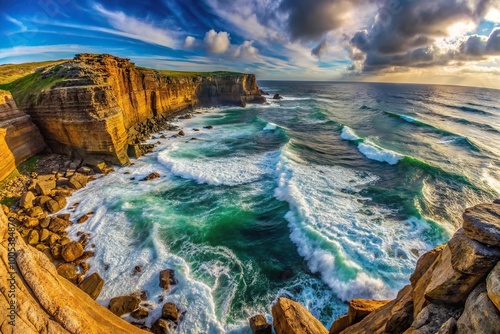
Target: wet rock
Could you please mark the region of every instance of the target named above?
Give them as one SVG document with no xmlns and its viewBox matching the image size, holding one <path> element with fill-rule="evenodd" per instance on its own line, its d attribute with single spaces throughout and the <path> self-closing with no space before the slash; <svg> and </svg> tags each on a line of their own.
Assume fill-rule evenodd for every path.
<svg viewBox="0 0 500 334">
<path fill-rule="evenodd" d="M 205 126 L 202 128 L 209 129 L 210 130 L 214 128 L 212 125 L 207 125 L 209 126 Z"/>
<path fill-rule="evenodd" d="M 84 215 L 79 218 L 78 217 L 77 223 L 80 224 L 84 223 L 85 222 L 89 219 L 89 215 L 87 214 Z"/>
<path fill-rule="evenodd" d="M 178 133 L 179 136 L 185 136 L 185 132 L 182 130 L 181 129 Z"/>
<path fill-rule="evenodd" d="M 140 299 L 135 296 L 120 296 L 111 299 L 108 307 L 111 312 L 118 316 L 121 316 L 128 313 L 132 312 L 138 308 L 140 304 Z"/>
<path fill-rule="evenodd" d="M 49 230 L 54 233 L 58 233 L 62 232 L 72 224 L 68 221 L 61 219 L 57 217 L 53 217 L 51 220 L 50 224 L 48 227 Z"/>
<path fill-rule="evenodd" d="M 171 269 L 168 269 L 161 271 L 159 275 L 159 286 L 165 290 L 166 290 L 171 286 L 169 285 L 173 285 L 177 284 L 177 282 L 175 278 L 175 271 Z"/>
<path fill-rule="evenodd" d="M 35 198 L 34 194 L 30 191 L 26 192 L 21 196 L 19 206 L 25 209 L 27 209 L 33 207 L 33 203 L 35 199 Z"/>
<path fill-rule="evenodd" d="M 467 299 L 464 310 L 457 322 L 457 334 L 480 333 L 500 333 L 500 312 L 487 296 L 486 288 L 486 284 L 482 283 L 476 287 Z"/>
<path fill-rule="evenodd" d="M 69 280 L 72 280 L 76 278 L 78 274 L 78 270 L 77 268 L 74 264 L 68 263 L 64 263 L 57 266 L 57 271 L 59 275 Z"/>
<path fill-rule="evenodd" d="M 99 295 L 102 290 L 104 283 L 104 281 L 98 273 L 93 273 L 84 279 L 78 286 L 81 290 L 88 294 L 91 298 L 95 300 Z"/>
<path fill-rule="evenodd" d="M 177 308 L 175 304 L 173 303 L 165 303 L 162 308 L 162 318 L 166 320 L 170 320 L 177 324 L 179 319 L 179 313 Z"/>
<path fill-rule="evenodd" d="M 173 334 L 175 330 L 175 324 L 170 321 L 160 318 L 159 319 L 155 321 L 151 328 L 151 332 L 155 333 L 156 334 Z"/>
<path fill-rule="evenodd" d="M 61 255 L 66 262 L 71 262 L 77 259 L 83 255 L 84 251 L 83 246 L 78 242 L 74 241 L 68 243 L 63 246 L 61 251 Z"/>
<path fill-rule="evenodd" d="M 289 299 L 280 297 L 276 303 L 272 308 L 273 324 L 276 334 L 290 334 L 294 333 L 309 334 L 328 334 L 327 329 L 305 308 L 300 304 Z"/>
<path fill-rule="evenodd" d="M 149 316 L 149 312 L 146 308 L 140 307 L 140 308 L 132 312 L 130 316 L 135 319 L 137 319 L 139 320 L 147 318 Z"/>
<path fill-rule="evenodd" d="M 69 219 L 71 215 L 69 214 L 58 214 L 57 217 L 64 220 L 69 220 Z"/>
<path fill-rule="evenodd" d="M 252 334 L 271 334 L 272 332 L 272 324 L 268 323 L 267 319 L 264 316 L 259 314 L 259 315 L 254 316 L 249 319 L 249 323 L 252 330 Z"/>
<path fill-rule="evenodd" d="M 273 97 L 274 101 L 275 100 L 283 99 L 283 97 L 279 94 L 275 94 Z"/>
<path fill-rule="evenodd" d="M 497 308 L 500 312 L 500 262 L 496 264 L 496 265 L 493 269 L 488 276 L 486 281 L 487 287 L 487 294 L 490 299 L 492 302 Z"/>
<path fill-rule="evenodd" d="M 151 180 L 153 179 L 160 178 L 160 174 L 156 172 L 154 172 L 150 174 L 143 179 L 145 181 Z"/>
<path fill-rule="evenodd" d="M 500 249 L 493 247 L 489 247 L 481 243 L 467 237 L 463 229 L 459 229 L 454 235 L 448 243 L 451 251 L 451 261 L 454 269 L 463 273 L 471 274 L 475 275 L 488 273 L 500 259 Z"/>
<path fill-rule="evenodd" d="M 469 238 L 490 246 L 500 247 L 500 205 L 494 204 L 481 204 L 465 210 L 463 217 L 464 221 L 463 226 L 465 233 Z"/>
</svg>

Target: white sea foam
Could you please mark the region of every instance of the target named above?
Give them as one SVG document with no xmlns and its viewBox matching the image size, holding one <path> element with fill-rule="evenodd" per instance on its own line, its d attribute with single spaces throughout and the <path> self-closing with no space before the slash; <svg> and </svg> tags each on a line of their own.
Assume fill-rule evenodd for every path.
<svg viewBox="0 0 500 334">
<path fill-rule="evenodd" d="M 276 198 L 289 202 L 291 209 L 286 215 L 291 233 L 290 238 L 297 246 L 299 254 L 305 258 L 311 271 L 320 274 L 322 279 L 341 299 L 346 301 L 353 298 L 386 298 L 394 296 L 395 290 L 405 284 L 407 277 L 416 260 L 416 256 L 412 253 L 411 249 L 424 250 L 431 248 L 419 237 L 423 230 L 429 228 L 426 222 L 411 217 L 401 223 L 388 218 L 393 214 L 390 210 L 378 207 L 366 207 L 363 203 L 364 199 L 360 196 L 359 191 L 376 180 L 374 176 L 360 175 L 347 168 L 309 165 L 297 162 L 293 154 L 285 150 L 277 167 L 278 186 L 275 191 Z M 407 270 L 398 270 L 380 272 L 379 267 L 390 268 L 407 268 Z M 389 286 L 389 282 L 398 284 Z"/>
<path fill-rule="evenodd" d="M 356 141 L 361 139 L 354 131 L 354 130 L 347 126 L 343 126 L 341 136 L 342 139 L 352 141 Z"/>
<path fill-rule="evenodd" d="M 364 142 L 359 144 L 358 147 L 359 151 L 363 154 L 368 158 L 374 160 L 387 163 L 391 165 L 397 164 L 405 156 L 398 153 L 378 146 L 371 142 L 367 140 Z"/>
<path fill-rule="evenodd" d="M 416 121 L 415 119 L 409 116 L 401 115 L 399 115 L 402 119 L 408 122 L 412 123 Z"/>
<path fill-rule="evenodd" d="M 385 162 L 392 165 L 397 164 L 400 160 L 404 158 L 404 155 L 398 153 L 381 147 L 375 144 L 368 140 L 364 140 L 363 142 L 359 143 L 358 148 L 359 151 L 368 158 L 374 160 L 381 162 Z M 363 139 L 357 135 L 353 129 L 347 126 L 343 126 L 341 134 L 341 138 L 345 140 L 352 141 L 358 141 Z"/>
<path fill-rule="evenodd" d="M 158 154 L 158 161 L 165 165 L 171 173 L 182 178 L 194 180 L 201 184 L 220 185 L 234 186 L 258 181 L 268 174 L 272 172 L 277 153 L 271 153 L 252 156 L 244 156 L 213 158 L 207 158 L 201 157 L 197 159 L 183 158 L 176 158 L 171 155 L 179 146 L 173 145 Z"/>
<path fill-rule="evenodd" d="M 269 130 L 273 130 L 277 129 L 277 125 L 273 123 L 269 122 L 263 129 L 265 131 Z"/>
</svg>

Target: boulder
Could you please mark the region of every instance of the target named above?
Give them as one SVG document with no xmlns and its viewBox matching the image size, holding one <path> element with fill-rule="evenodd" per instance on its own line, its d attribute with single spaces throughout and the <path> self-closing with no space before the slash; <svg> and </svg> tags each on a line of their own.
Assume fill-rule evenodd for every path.
<svg viewBox="0 0 500 334">
<path fill-rule="evenodd" d="M 49 237 L 48 243 L 51 245 L 55 244 L 58 240 L 60 240 L 61 237 L 57 234 L 53 233 L 51 233 Z"/>
<path fill-rule="evenodd" d="M 39 206 L 34 206 L 34 207 L 27 209 L 26 212 L 30 217 L 34 218 L 38 218 L 44 214 L 44 213 L 43 209 Z"/>
<path fill-rule="evenodd" d="M 488 276 L 486 281 L 487 287 L 487 294 L 491 301 L 497 308 L 499 311 L 500 309 L 500 262 L 496 264 L 496 265 L 493 269 Z"/>
<path fill-rule="evenodd" d="M 390 302 L 390 300 L 374 300 L 358 299 L 354 299 L 349 302 L 348 315 L 349 321 L 351 325 L 356 323 L 360 321 L 372 312 Z"/>
<path fill-rule="evenodd" d="M 165 303 L 162 308 L 162 318 L 166 320 L 170 320 L 177 324 L 179 319 L 179 313 L 177 308 L 175 304 L 173 303 Z"/>
<path fill-rule="evenodd" d="M 51 251 L 51 254 L 55 259 L 59 259 L 61 256 L 61 248 L 63 248 L 59 245 L 56 245 L 52 247 L 50 251 Z"/>
<path fill-rule="evenodd" d="M 479 274 L 486 274 L 493 268 L 500 258 L 500 249 L 495 247 L 489 247 L 481 243 L 467 237 L 463 229 L 459 229 L 454 235 L 448 243 L 451 251 L 451 262 L 454 269 L 463 273 L 478 275 Z"/>
<path fill-rule="evenodd" d="M 412 287 L 415 287 L 417 283 L 424 274 L 429 270 L 436 260 L 440 255 L 446 244 L 444 244 L 433 249 L 429 251 L 424 254 L 417 260 L 416 267 L 414 271 L 410 277 L 410 280 Z"/>
<path fill-rule="evenodd" d="M 460 315 L 462 311 L 462 308 L 449 305 L 435 304 L 431 303 L 424 308 L 422 310 L 412 323 L 411 326 L 405 333 L 420 334 L 432 334 L 437 333 L 450 318 L 457 319 Z"/>
<path fill-rule="evenodd" d="M 69 214 L 58 214 L 57 217 L 64 220 L 70 220 L 68 219 L 72 216 Z"/>
<path fill-rule="evenodd" d="M 42 195 L 46 196 L 50 195 L 51 191 L 56 187 L 56 181 L 54 180 L 39 181 L 41 180 L 37 181 L 35 188 L 38 194 L 38 195 Z"/>
<path fill-rule="evenodd" d="M 152 333 L 157 334 L 173 334 L 175 330 L 175 324 L 174 324 L 170 321 L 160 318 L 159 319 L 155 321 L 155 322 L 150 329 Z"/>
<path fill-rule="evenodd" d="M 450 317 L 439 329 L 435 334 L 454 334 L 456 330 L 456 319 L 452 317 Z"/>
<path fill-rule="evenodd" d="M 39 240 L 39 234 L 37 230 L 31 230 L 28 235 L 28 244 L 33 246 L 37 244 L 38 244 Z"/>
<path fill-rule="evenodd" d="M 87 185 L 88 181 L 88 177 L 82 174 L 77 172 L 78 173 L 74 173 L 74 175 L 70 177 L 69 181 L 69 185 L 75 189 L 79 189 L 84 187 Z M 75 188 L 74 185 L 79 186 L 79 188 Z"/>
<path fill-rule="evenodd" d="M 50 224 L 51 220 L 51 218 L 50 217 L 46 217 L 41 219 L 40 218 L 39 223 L 41 228 L 48 228 Z"/>
<path fill-rule="evenodd" d="M 155 179 L 160 177 L 160 174 L 156 172 L 152 172 L 154 173 L 151 173 L 143 179 L 145 181 Z"/>
<path fill-rule="evenodd" d="M 476 287 L 467 299 L 464 310 L 457 322 L 457 334 L 480 333 L 500 333 L 500 312 L 487 296 L 486 287 L 486 283 L 482 283 Z"/>
<path fill-rule="evenodd" d="M 89 213 L 85 214 L 82 216 L 78 218 L 77 223 L 80 224 L 84 223 L 85 222 L 89 219 Z"/>
<path fill-rule="evenodd" d="M 57 212 L 61 210 L 61 208 L 59 204 L 56 200 L 53 199 L 49 199 L 45 204 L 45 206 L 48 212 L 52 214 Z"/>
<path fill-rule="evenodd" d="M 465 233 L 469 238 L 490 246 L 500 247 L 500 205 L 494 204 L 481 204 L 465 210 L 463 217 L 464 221 L 463 226 Z"/>
<path fill-rule="evenodd" d="M 83 246 L 78 242 L 74 241 L 68 243 L 63 246 L 62 247 L 61 251 L 61 255 L 66 262 L 71 262 L 77 259 L 83 255 L 84 251 Z"/>
<path fill-rule="evenodd" d="M 59 275 L 69 280 L 71 280 L 75 279 L 78 274 L 78 269 L 75 264 L 68 263 L 59 264 L 56 268 Z"/>
<path fill-rule="evenodd" d="M 32 207 L 33 207 L 33 203 L 35 198 L 34 194 L 30 191 L 26 191 L 21 197 L 19 206 L 25 209 L 28 209 Z"/>
<path fill-rule="evenodd" d="M 185 134 L 186 133 L 182 130 L 181 129 L 178 133 L 179 136 L 184 136 Z"/>
<path fill-rule="evenodd" d="M 36 197 L 35 201 L 34 201 L 36 205 L 43 207 L 45 207 L 46 202 L 47 202 L 52 199 L 51 197 L 47 196 L 40 196 Z"/>
<path fill-rule="evenodd" d="M 349 321 L 349 317 L 347 314 L 336 319 L 332 324 L 329 331 L 329 334 L 338 334 L 345 330 L 347 328 L 352 325 Z"/>
<path fill-rule="evenodd" d="M 161 271 L 159 275 L 159 286 L 165 290 L 166 290 L 171 286 L 169 285 L 173 285 L 177 284 L 177 282 L 175 278 L 175 274 L 174 270 L 170 269 L 166 269 L 166 270 Z"/>
<path fill-rule="evenodd" d="M 52 198 L 58 203 L 60 209 L 62 209 L 66 206 L 67 202 L 65 196 L 64 196 L 57 195 Z"/>
<path fill-rule="evenodd" d="M 252 334 L 271 334 L 272 332 L 272 326 L 263 315 L 259 314 L 259 315 L 254 316 L 249 319 L 249 323 L 252 330 Z"/>
<path fill-rule="evenodd" d="M 439 302 L 453 304 L 460 304 L 464 303 L 470 293 L 484 277 L 486 275 L 470 275 L 457 271 L 452 267 L 450 246 L 445 247 L 437 264 L 433 271 L 428 284 L 425 290 L 425 298 L 432 302 Z"/>
<path fill-rule="evenodd" d="M 274 101 L 275 100 L 283 99 L 283 97 L 279 94 L 275 94 L 273 97 Z"/>
<path fill-rule="evenodd" d="M 328 334 L 328 330 L 304 307 L 300 304 L 289 299 L 281 297 L 277 300 L 276 304 L 272 306 L 273 324 L 276 334 Z"/>
<path fill-rule="evenodd" d="M 141 307 L 136 310 L 132 312 L 130 316 L 135 319 L 139 319 L 139 320 L 147 318 L 149 315 L 149 311 L 145 308 Z"/>
<path fill-rule="evenodd" d="M 91 298 L 95 300 L 99 295 L 102 290 L 104 283 L 104 281 L 98 273 L 93 273 L 84 279 L 78 286 L 81 290 L 88 294 Z"/>
<path fill-rule="evenodd" d="M 120 296 L 111 299 L 108 307 L 111 312 L 118 316 L 121 316 L 128 313 L 132 312 L 138 308 L 140 303 L 140 299 L 135 296 Z"/>
<path fill-rule="evenodd" d="M 50 238 L 51 232 L 46 229 L 41 229 L 40 232 L 40 241 L 43 242 Z"/>
<path fill-rule="evenodd" d="M 39 219 L 37 218 L 28 218 L 24 220 L 24 227 L 28 228 L 32 228 L 38 226 L 39 224 Z"/>
<path fill-rule="evenodd" d="M 62 232 L 72 224 L 69 221 L 61 219 L 57 217 L 52 217 L 50 224 L 48 228 L 51 232 L 58 233 Z"/>
</svg>

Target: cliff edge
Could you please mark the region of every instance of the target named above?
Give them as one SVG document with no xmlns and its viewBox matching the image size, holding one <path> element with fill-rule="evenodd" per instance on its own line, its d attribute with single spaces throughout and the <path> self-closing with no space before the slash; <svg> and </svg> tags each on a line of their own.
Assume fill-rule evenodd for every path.
<svg viewBox="0 0 500 334">
<path fill-rule="evenodd" d="M 260 95 L 254 74 L 218 73 L 174 75 L 163 74 L 159 71 L 136 67 L 130 60 L 107 55 L 79 54 L 72 60 L 40 70 L 13 83 L 11 90 L 20 109 L 30 115 L 33 121 L 38 127 L 48 145 L 54 152 L 88 160 L 104 160 L 111 163 L 122 165 L 128 162 L 127 148 L 130 143 L 129 133 L 138 125 L 152 119 L 168 115 L 174 112 L 199 106 L 226 105 L 230 104 L 242 106 L 252 102 L 264 102 L 265 98 Z"/>
</svg>

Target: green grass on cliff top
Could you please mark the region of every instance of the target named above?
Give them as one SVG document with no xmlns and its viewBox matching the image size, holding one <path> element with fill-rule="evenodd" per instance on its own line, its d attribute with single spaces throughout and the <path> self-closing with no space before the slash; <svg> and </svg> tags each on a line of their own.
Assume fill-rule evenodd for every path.
<svg viewBox="0 0 500 334">
<path fill-rule="evenodd" d="M 64 79 L 53 76 L 50 76 L 44 79 L 39 71 L 31 74 L 27 75 L 7 84 L 0 84 L 0 90 L 5 90 L 10 91 L 16 103 L 20 107 L 28 107 L 32 103 L 36 97 L 36 93 L 49 88 L 57 82 L 61 81 Z"/>
<path fill-rule="evenodd" d="M 171 77 L 185 77 L 202 76 L 206 76 L 210 77 L 215 76 L 237 76 L 243 74 L 238 72 L 224 71 L 202 72 L 177 71 L 169 70 L 160 70 L 148 68 L 137 66 L 138 69 L 145 70 L 152 70 L 157 72 L 163 75 Z"/>
<path fill-rule="evenodd" d="M 19 64 L 4 64 L 0 65 L 0 84 L 7 84 L 19 79 L 27 75 L 32 73 L 39 68 L 57 64 L 58 64 L 63 62 L 67 60 L 55 60 L 57 61 L 34 62 Z"/>
</svg>

